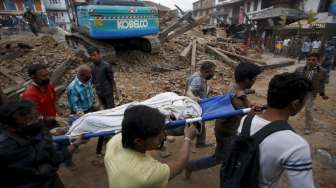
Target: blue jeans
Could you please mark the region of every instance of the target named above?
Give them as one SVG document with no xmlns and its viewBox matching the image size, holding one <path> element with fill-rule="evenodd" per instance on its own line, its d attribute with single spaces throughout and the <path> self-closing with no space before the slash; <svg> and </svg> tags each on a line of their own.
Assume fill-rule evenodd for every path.
<svg viewBox="0 0 336 188">
<path fill-rule="evenodd" d="M 186 169 L 190 171 L 196 171 L 213 167 L 218 165 L 222 163 L 223 159 L 223 157 L 220 157 L 222 156 L 217 153 L 219 152 L 215 152 L 213 155 L 209 156 L 194 160 L 189 161 L 186 166 Z"/>
</svg>

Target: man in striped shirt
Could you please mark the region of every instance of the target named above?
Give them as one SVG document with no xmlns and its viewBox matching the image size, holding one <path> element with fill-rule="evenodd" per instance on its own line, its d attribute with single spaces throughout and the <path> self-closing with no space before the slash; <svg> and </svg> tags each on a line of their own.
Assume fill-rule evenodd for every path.
<svg viewBox="0 0 336 188">
<path fill-rule="evenodd" d="M 308 96 L 307 102 L 305 108 L 305 134 L 311 134 L 314 126 L 314 102 L 318 94 L 319 95 L 320 95 L 323 100 L 328 100 L 329 98 L 326 94 L 325 90 L 325 86 L 327 82 L 327 72 L 324 68 L 319 65 L 320 55 L 317 53 L 312 53 L 307 56 L 307 57 L 305 66 L 297 68 L 296 71 L 298 73 L 312 82 L 312 91 Z"/>
<path fill-rule="evenodd" d="M 276 188 L 283 171 L 287 174 L 290 187 L 295 188 L 314 188 L 314 184 L 312 170 L 312 162 L 309 145 L 306 140 L 292 130 L 284 130 L 273 133 L 264 139 L 259 146 L 260 155 L 259 188 Z M 258 131 L 272 122 L 280 120 L 288 121 L 289 117 L 297 114 L 302 109 L 306 102 L 308 94 L 312 91 L 312 86 L 310 81 L 296 73 L 282 73 L 284 74 L 277 75 L 271 80 L 268 91 L 267 102 L 268 108 L 261 114 L 255 115 L 252 121 L 251 128 L 251 135 L 255 134 Z M 246 116 L 242 118 L 238 131 L 240 134 Z"/>
</svg>

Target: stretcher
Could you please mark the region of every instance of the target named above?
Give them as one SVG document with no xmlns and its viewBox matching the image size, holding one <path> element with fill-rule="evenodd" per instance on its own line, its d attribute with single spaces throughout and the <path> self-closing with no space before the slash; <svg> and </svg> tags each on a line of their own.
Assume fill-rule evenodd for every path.
<svg viewBox="0 0 336 188">
<path fill-rule="evenodd" d="M 167 117 L 166 124 L 166 129 L 174 129 L 189 123 L 210 121 L 216 119 L 245 114 L 251 111 L 251 108 L 239 109 L 235 109 L 232 103 L 233 94 L 230 93 L 222 96 L 215 96 L 201 100 L 199 104 L 187 97 L 183 96 L 179 96 L 174 93 L 168 92 L 157 95 L 152 98 L 142 102 L 133 102 L 111 109 L 87 114 L 76 120 L 70 128 L 69 132 L 67 134 L 60 136 L 54 136 L 53 139 L 56 143 L 64 143 L 69 142 L 82 134 L 84 139 L 88 139 L 101 136 L 113 136 L 121 131 L 121 124 L 124 111 L 128 108 L 135 105 L 146 105 L 160 110 Z"/>
</svg>

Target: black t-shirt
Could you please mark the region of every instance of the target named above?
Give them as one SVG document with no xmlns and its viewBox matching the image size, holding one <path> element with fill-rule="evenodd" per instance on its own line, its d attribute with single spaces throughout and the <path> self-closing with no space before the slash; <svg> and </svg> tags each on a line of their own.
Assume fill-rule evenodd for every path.
<svg viewBox="0 0 336 188">
<path fill-rule="evenodd" d="M 0 168 L 1 186 L 10 188 L 13 187 L 18 188 L 22 187 L 26 188 L 35 187 L 52 187 L 57 180 L 59 180 L 57 173 L 58 168 L 61 163 L 70 156 L 70 154 L 65 147 L 61 150 L 57 149 L 52 140 L 52 138 L 47 131 L 43 131 L 37 136 L 33 138 L 26 138 L 15 135 L 4 130 L 5 131 L 0 132 Z"/>
<path fill-rule="evenodd" d="M 109 95 L 113 93 L 113 88 L 114 74 L 112 68 L 112 66 L 108 63 L 104 61 L 100 62 L 102 63 L 92 65 L 92 80 L 96 90 L 98 96 L 104 96 Z"/>
</svg>

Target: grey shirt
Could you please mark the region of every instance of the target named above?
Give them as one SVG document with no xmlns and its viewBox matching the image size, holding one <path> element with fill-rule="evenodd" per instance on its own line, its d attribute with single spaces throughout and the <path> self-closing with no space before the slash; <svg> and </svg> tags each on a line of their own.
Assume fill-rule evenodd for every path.
<svg viewBox="0 0 336 188">
<path fill-rule="evenodd" d="M 92 81 L 96 89 L 97 95 L 100 96 L 104 96 L 108 95 L 113 94 L 113 90 L 114 74 L 112 68 L 112 66 L 108 63 L 104 61 L 100 62 L 102 63 L 97 64 L 93 64 L 92 69 Z"/>
<path fill-rule="evenodd" d="M 189 88 L 196 97 L 200 97 L 202 99 L 207 98 L 208 94 L 207 89 L 207 80 L 201 77 L 200 73 L 198 72 L 195 73 L 187 79 L 187 84 L 186 89 L 188 90 Z"/>
</svg>

